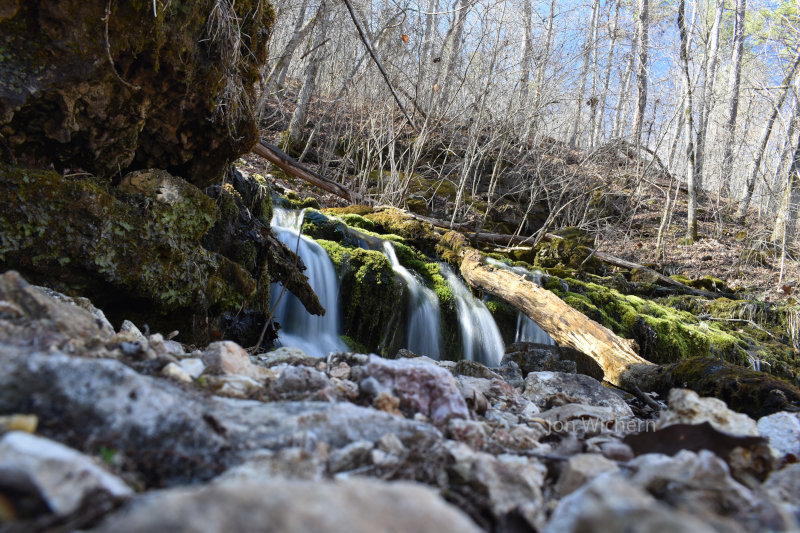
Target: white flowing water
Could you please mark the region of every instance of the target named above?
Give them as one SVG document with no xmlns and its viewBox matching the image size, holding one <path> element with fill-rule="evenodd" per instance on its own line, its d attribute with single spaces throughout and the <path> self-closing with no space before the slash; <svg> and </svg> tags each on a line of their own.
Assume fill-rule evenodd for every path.
<svg viewBox="0 0 800 533">
<path fill-rule="evenodd" d="M 543 330 L 539 326 L 536 322 L 520 311 L 517 311 L 517 324 L 515 338 L 515 342 L 530 342 L 542 344 L 554 345 L 555 343 L 551 337 Z M 487 262 L 491 265 L 511 271 L 540 286 L 543 274 L 540 270 L 531 271 L 523 267 L 509 265 L 491 258 L 487 258 Z"/>
<path fill-rule="evenodd" d="M 400 264 L 391 241 L 383 241 L 383 249 L 390 262 L 395 273 L 403 279 L 409 292 L 408 313 L 406 337 L 406 348 L 419 355 L 424 355 L 437 360 L 440 356 L 440 309 L 437 295 L 433 291 L 422 284 L 417 277 Z"/>
<path fill-rule="evenodd" d="M 339 281 L 332 263 L 325 250 L 318 244 L 305 236 L 301 236 L 298 244 L 298 236 L 302 225 L 304 212 L 284 209 L 275 207 L 271 227 L 277 238 L 293 251 L 297 250 L 300 257 L 308 269 L 303 273 L 309 278 L 310 284 L 326 311 L 324 316 L 311 315 L 297 298 L 286 290 L 275 310 L 275 320 L 282 326 L 278 336 L 279 345 L 299 348 L 307 354 L 316 357 L 324 357 L 330 352 L 346 351 L 349 349 L 339 336 L 339 314 L 338 303 Z M 271 288 L 271 307 L 274 307 L 283 287 L 279 284 L 273 284 Z"/>
<path fill-rule="evenodd" d="M 505 348 L 501 335 L 491 314 L 484 304 L 473 296 L 469 290 L 455 273 L 447 265 L 442 265 L 441 269 L 447 282 L 451 289 L 455 298 L 461 332 L 464 359 L 477 361 L 489 367 L 498 367 Z"/>
</svg>

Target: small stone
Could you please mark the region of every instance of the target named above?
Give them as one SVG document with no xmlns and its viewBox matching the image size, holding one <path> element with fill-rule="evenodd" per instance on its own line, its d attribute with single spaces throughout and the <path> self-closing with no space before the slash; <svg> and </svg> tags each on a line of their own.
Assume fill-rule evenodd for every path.
<svg viewBox="0 0 800 533">
<path fill-rule="evenodd" d="M 539 414 L 538 418 L 547 424 L 552 432 L 581 434 L 590 436 L 613 431 L 617 421 L 616 415 L 611 408 L 573 403 L 550 409 Z"/>
<path fill-rule="evenodd" d="M 406 448 L 405 447 L 398 437 L 393 433 L 388 433 L 378 440 L 377 444 L 380 449 L 386 452 L 398 455 L 406 452 Z"/>
<path fill-rule="evenodd" d="M 496 409 L 488 409 L 484 415 L 487 421 L 502 427 L 509 429 L 519 424 L 519 417 L 513 413 L 506 410 Z"/>
<path fill-rule="evenodd" d="M 557 488 L 559 494 L 563 497 L 573 492 L 595 477 L 604 472 L 614 471 L 618 471 L 619 469 L 616 463 L 600 455 L 583 453 L 571 456 L 564 466 L 558 481 Z"/>
<path fill-rule="evenodd" d="M 776 458 L 781 459 L 787 456 L 792 456 L 796 462 L 800 459 L 800 417 L 797 413 L 779 412 L 760 418 L 757 423 L 757 427 L 760 435 L 768 439 L 770 448 L 774 451 Z"/>
<path fill-rule="evenodd" d="M 192 357 L 188 357 L 180 360 L 178 364 L 186 373 L 194 379 L 197 379 L 205 370 L 205 365 L 200 358 Z"/>
<path fill-rule="evenodd" d="M 613 461 L 626 462 L 632 460 L 634 456 L 632 449 L 627 445 L 618 441 L 609 441 L 600 445 L 601 452 L 603 456 Z"/>
<path fill-rule="evenodd" d="M 120 328 L 120 333 L 128 333 L 133 337 L 132 341 L 137 341 L 144 345 L 148 344 L 147 343 L 147 339 L 144 335 L 135 324 L 128 320 L 124 320 Z"/>
<path fill-rule="evenodd" d="M 502 379 L 502 376 L 486 367 L 486 366 L 478 362 L 464 359 L 456 363 L 455 367 L 451 370 L 454 376 L 462 375 L 467 376 L 492 380 L 493 379 Z"/>
<path fill-rule="evenodd" d="M 342 361 L 333 367 L 328 370 L 328 376 L 340 379 L 348 379 L 350 376 L 350 367 L 347 363 Z"/>
<path fill-rule="evenodd" d="M 222 376 L 208 376 L 208 383 L 209 387 L 215 395 L 235 398 L 248 398 L 254 393 L 262 388 L 261 383 L 247 376 L 235 375 L 226 375 Z"/>
<path fill-rule="evenodd" d="M 26 493 L 34 489 L 54 513 L 61 515 L 68 514 L 76 509 L 85 495 L 96 490 L 104 490 L 114 496 L 127 497 L 133 495 L 133 491 L 122 481 L 104 470 L 89 457 L 54 441 L 21 432 L 13 431 L 0 438 L 0 476 L 4 481 L 4 489 Z"/>
<path fill-rule="evenodd" d="M 656 424 L 656 430 L 675 424 L 700 424 L 707 421 L 717 430 L 734 435 L 741 435 L 758 436 L 759 432 L 756 422 L 746 415 L 735 412 L 729 409 L 724 401 L 714 398 L 701 398 L 696 392 L 685 389 L 671 389 L 669 396 L 669 409 L 662 412 Z"/>
<path fill-rule="evenodd" d="M 269 367 L 281 364 L 312 366 L 317 363 L 317 358 L 311 357 L 301 350 L 293 347 L 281 347 L 261 355 L 259 357 L 265 367 Z"/>
<path fill-rule="evenodd" d="M 252 363 L 248 354 L 242 347 L 235 343 L 230 341 L 221 341 L 210 344 L 203 353 L 202 359 L 207 368 L 206 373 L 214 375 L 226 374 L 231 375 L 246 376 L 255 379 L 263 379 L 264 375 L 263 368 L 257 366 Z"/>
<path fill-rule="evenodd" d="M 327 458 L 318 453 L 295 447 L 291 447 L 275 451 L 260 451 L 252 456 L 244 463 L 228 470 L 218 477 L 214 479 L 213 483 L 231 483 L 235 484 L 253 482 L 269 478 L 276 478 L 318 480 L 322 478 L 325 463 Z"/>
<path fill-rule="evenodd" d="M 291 397 L 302 397 L 307 395 L 324 389 L 330 385 L 328 378 L 323 372 L 304 366 L 290 366 L 283 371 L 278 378 L 275 384 L 274 391 L 282 396 Z"/>
<path fill-rule="evenodd" d="M 372 355 L 363 372 L 359 388 L 376 398 L 381 392 L 386 392 L 400 400 L 400 408 L 414 413 L 419 412 L 430 417 L 435 424 L 441 424 L 452 418 L 469 418 L 469 411 L 452 375 L 446 370 L 423 357 L 415 359 L 388 360 Z"/>
<path fill-rule="evenodd" d="M 161 375 L 170 379 L 181 382 L 187 383 L 191 383 L 193 380 L 192 376 L 185 371 L 179 364 L 173 363 L 171 362 L 164 367 L 161 371 Z"/>
<path fill-rule="evenodd" d="M 515 361 L 507 360 L 501 364 L 497 371 L 508 384 L 516 388 L 524 389 L 524 377 L 518 364 Z"/>
</svg>

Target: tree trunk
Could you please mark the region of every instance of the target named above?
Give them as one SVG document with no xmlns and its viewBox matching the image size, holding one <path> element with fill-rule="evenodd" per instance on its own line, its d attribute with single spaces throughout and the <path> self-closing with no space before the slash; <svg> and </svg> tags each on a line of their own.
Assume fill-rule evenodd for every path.
<svg viewBox="0 0 800 533">
<path fill-rule="evenodd" d="M 760 165 L 767 147 L 775 122 L 792 85 L 792 81 L 800 63 L 800 55 L 798 55 L 784 79 L 782 91 L 777 102 L 774 103 L 773 110 L 768 120 L 763 129 L 759 144 L 746 185 L 745 196 L 740 202 L 737 209 L 736 218 L 737 223 L 741 224 L 744 222 L 754 191 Z"/>
<path fill-rule="evenodd" d="M 687 144 L 686 152 L 688 161 L 687 168 L 688 209 L 686 238 L 693 243 L 697 238 L 697 186 L 694 172 L 695 168 L 694 161 L 695 152 L 694 147 L 694 126 L 691 81 L 688 62 L 688 35 L 685 16 L 685 0 L 679 0 L 678 13 L 678 23 L 680 35 L 680 56 L 684 81 L 686 89 L 686 106 L 685 117 Z"/>
<path fill-rule="evenodd" d="M 304 22 L 308 0 L 304 0 L 301 6 L 300 11 L 292 36 L 284 48 L 281 54 L 267 76 L 267 85 L 265 91 L 268 94 L 277 88 L 281 88 L 285 85 L 285 80 L 292 57 L 299 44 L 305 39 L 314 26 L 317 19 L 316 15 L 312 16 L 309 20 Z"/>
<path fill-rule="evenodd" d="M 584 59 L 580 77 L 574 122 L 573 122 L 569 139 L 569 146 L 572 148 L 577 147 L 580 134 L 582 113 L 584 102 L 585 87 L 589 69 L 591 64 L 592 52 L 597 29 L 599 14 L 599 0 L 593 0 L 592 13 L 590 21 L 590 31 L 587 36 L 584 44 L 583 57 Z"/>
<path fill-rule="evenodd" d="M 638 6 L 639 12 L 637 22 L 638 32 L 638 58 L 636 78 L 637 78 L 637 105 L 634 120 L 634 142 L 637 147 L 640 146 L 645 112 L 647 100 L 648 76 L 649 19 L 649 0 L 638 0 Z"/>
<path fill-rule="evenodd" d="M 780 207 L 771 238 L 771 242 L 775 244 L 787 245 L 793 243 L 794 239 L 800 201 L 800 151 L 800 135 L 798 139 L 795 149 L 791 165 L 788 174 L 786 187 L 783 194 L 783 199 Z"/>
<path fill-rule="evenodd" d="M 603 87 L 599 98 L 598 107 L 599 112 L 596 123 L 593 123 L 592 128 L 591 145 L 593 146 L 603 138 L 603 125 L 609 88 L 614 55 L 617 38 L 618 25 L 620 6 L 620 1 L 616 1 L 615 4 L 613 21 L 610 30 L 610 40 L 606 68 L 604 75 Z"/>
<path fill-rule="evenodd" d="M 732 176 L 735 138 L 736 123 L 738 112 L 740 83 L 741 77 L 741 66 L 743 53 L 744 29 L 746 6 L 746 0 L 736 0 L 736 8 L 731 73 L 729 83 L 729 102 L 723 142 L 724 151 L 720 171 L 720 184 L 727 186 L 729 193 L 733 192 Z"/>
<path fill-rule="evenodd" d="M 627 66 L 623 78 L 623 85 L 620 92 L 615 113 L 615 118 L 612 130 L 612 137 L 616 138 L 622 136 L 626 128 L 623 126 L 623 122 L 628 100 L 628 95 L 630 91 L 630 86 L 634 68 L 636 61 L 636 55 L 638 39 L 637 31 L 635 29 Z M 638 25 L 635 27 L 638 29 Z"/>
<path fill-rule="evenodd" d="M 708 49 L 708 60 L 705 70 L 705 81 L 699 104 L 700 114 L 697 129 L 697 139 L 695 151 L 694 172 L 697 189 L 702 189 L 704 177 L 705 145 L 709 128 L 709 117 L 713 106 L 714 90 L 718 60 L 720 26 L 724 7 L 724 0 L 717 0 L 714 20 L 711 30 Z"/>
<path fill-rule="evenodd" d="M 549 58 L 552 41 L 556 4 L 556 0 L 551 0 L 545 39 L 545 46 L 543 51 L 538 56 L 536 78 L 534 84 L 534 94 L 531 117 L 528 122 L 524 138 L 526 141 L 530 138 L 531 131 L 535 129 L 535 125 L 538 121 L 543 105 L 543 86 L 546 69 Z"/>
<path fill-rule="evenodd" d="M 326 0 L 322 0 L 318 11 L 319 23 L 311 47 L 311 53 L 303 77 L 303 83 L 294 112 L 292 115 L 288 129 L 287 138 L 289 145 L 297 145 L 302 139 L 302 134 L 306 119 L 307 109 L 313 92 L 322 53 L 320 49 L 327 37 L 327 21 L 328 17 Z"/>
</svg>

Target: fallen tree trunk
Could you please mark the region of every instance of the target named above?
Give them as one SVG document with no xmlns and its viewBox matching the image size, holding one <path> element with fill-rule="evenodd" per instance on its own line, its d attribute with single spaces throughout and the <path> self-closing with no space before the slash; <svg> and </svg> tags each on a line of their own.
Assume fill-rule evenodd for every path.
<svg viewBox="0 0 800 533">
<path fill-rule="evenodd" d="M 451 232 L 444 236 L 445 241 L 461 258 L 460 272 L 469 285 L 492 294 L 504 300 L 524 313 L 533 320 L 560 345 L 572 347 L 591 357 L 603 370 L 605 380 L 616 386 L 622 386 L 621 376 L 630 365 L 652 365 L 648 361 L 640 357 L 633 348 L 633 343 L 616 335 L 610 330 L 590 319 L 564 302 L 554 294 L 510 271 L 485 264 L 479 251 L 464 245 L 465 238 L 458 233 Z"/>
<path fill-rule="evenodd" d="M 344 186 L 336 182 L 315 173 L 297 161 L 274 145 L 261 141 L 255 145 L 251 152 L 266 159 L 288 174 L 304 180 L 328 192 L 354 203 L 360 203 L 366 200 L 361 195 L 350 190 Z"/>
<path fill-rule="evenodd" d="M 622 338 L 568 305 L 554 294 L 508 270 L 497 268 L 485 263 L 480 252 L 466 245 L 466 237 L 452 230 L 443 237 L 443 244 L 453 250 L 461 259 L 460 272 L 470 286 L 499 297 L 520 310 L 533 320 L 560 345 L 579 350 L 597 363 L 604 373 L 604 381 L 641 396 L 641 391 L 655 391 L 665 396 L 671 388 L 690 388 L 702 395 L 720 398 L 735 410 L 757 417 L 783 410 L 800 411 L 800 389 L 778 378 L 728 363 L 712 357 L 697 357 L 666 365 L 654 365 L 637 354 L 632 341 Z"/>
</svg>

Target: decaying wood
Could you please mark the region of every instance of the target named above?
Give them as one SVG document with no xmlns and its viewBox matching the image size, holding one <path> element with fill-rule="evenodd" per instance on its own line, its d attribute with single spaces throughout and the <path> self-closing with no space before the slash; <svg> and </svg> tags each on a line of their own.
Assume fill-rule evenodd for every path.
<svg viewBox="0 0 800 533">
<path fill-rule="evenodd" d="M 350 202 L 359 203 L 365 201 L 360 194 L 354 192 L 342 185 L 336 182 L 315 173 L 297 161 L 274 145 L 261 141 L 255 145 L 252 152 L 266 159 L 281 169 L 288 174 L 304 180 L 328 192 L 338 196 Z"/>
<path fill-rule="evenodd" d="M 572 347 L 591 357 L 603 369 L 605 381 L 617 386 L 623 386 L 622 376 L 631 365 L 653 365 L 635 352 L 631 341 L 622 338 L 568 305 L 554 294 L 510 271 L 486 264 L 478 251 L 466 245 L 463 236 L 453 231 L 444 236 L 445 243 L 461 257 L 460 272 L 469 285 L 499 297 L 524 313 L 533 320 L 560 345 Z"/>
</svg>

